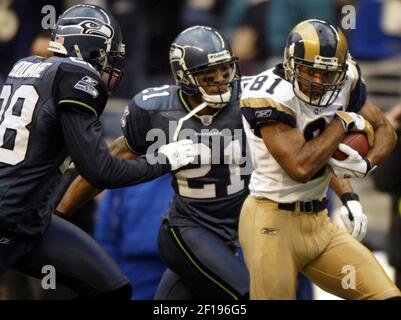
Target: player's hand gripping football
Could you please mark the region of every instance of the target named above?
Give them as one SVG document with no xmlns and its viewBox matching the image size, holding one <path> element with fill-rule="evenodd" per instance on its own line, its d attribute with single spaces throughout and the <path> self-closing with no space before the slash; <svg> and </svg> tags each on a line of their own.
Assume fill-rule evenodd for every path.
<svg viewBox="0 0 401 320">
<path fill-rule="evenodd" d="M 374 143 L 375 136 L 373 128 L 369 122 L 360 115 L 354 112 L 336 111 L 336 115 L 341 121 L 346 132 L 354 131 L 358 131 L 365 132 L 367 136 L 369 144 L 369 147 L 373 147 Z"/>
<path fill-rule="evenodd" d="M 184 139 L 164 145 L 160 147 L 158 152 L 164 154 L 167 158 L 171 166 L 171 170 L 173 171 L 185 166 L 194 161 L 196 155 L 196 151 L 192 140 L 188 139 Z"/>
<path fill-rule="evenodd" d="M 340 216 L 347 230 L 352 236 L 360 241 L 362 240 L 366 233 L 368 220 L 359 201 L 358 195 L 351 193 L 346 193 L 341 196 L 341 198 L 343 205 L 340 210 Z"/>
<path fill-rule="evenodd" d="M 340 143 L 338 148 L 343 152 L 349 156 L 346 159 L 341 161 L 331 158 L 328 161 L 329 166 L 335 175 L 339 178 L 364 178 L 365 176 L 376 168 L 376 166 L 372 167 L 372 166 L 369 160 L 361 157 L 357 151 L 348 146 L 344 144 Z"/>
<path fill-rule="evenodd" d="M 341 161 L 331 158 L 328 161 L 329 166 L 335 175 L 339 178 L 363 178 L 376 168 L 376 166 L 372 167 L 372 166 L 369 160 L 361 157 L 357 151 L 348 146 L 344 144 L 340 143 L 338 148 L 343 152 L 349 156 L 346 159 Z"/>
</svg>

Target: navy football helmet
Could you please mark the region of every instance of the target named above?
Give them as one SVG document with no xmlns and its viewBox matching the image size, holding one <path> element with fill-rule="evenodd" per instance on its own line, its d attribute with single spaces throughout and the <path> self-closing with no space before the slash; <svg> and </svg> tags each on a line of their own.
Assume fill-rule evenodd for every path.
<svg viewBox="0 0 401 320">
<path fill-rule="evenodd" d="M 201 26 L 194 26 L 185 30 L 178 35 L 170 47 L 170 65 L 177 85 L 180 86 L 185 94 L 191 96 L 197 96 L 211 107 L 216 108 L 222 108 L 230 102 L 238 97 L 239 90 L 236 88 L 237 94 L 233 94 L 233 83 L 240 80 L 238 64 L 238 59 L 233 54 L 229 43 L 225 37 L 217 30 L 211 27 Z M 211 82 L 206 84 L 200 85 L 196 75 L 205 74 L 218 68 L 223 68 L 228 71 L 227 78 L 224 83 Z M 218 87 L 217 94 L 208 94 L 204 87 Z"/>
<path fill-rule="evenodd" d="M 118 23 L 112 15 L 100 7 L 93 5 L 80 4 L 72 7 L 65 11 L 59 18 L 52 33 L 49 43 L 49 50 L 59 55 L 78 58 L 90 63 L 101 75 L 111 92 L 116 88 L 122 76 L 123 72 L 118 66 L 124 57 L 125 53 L 125 46 L 122 42 L 122 34 L 121 29 Z"/>
</svg>

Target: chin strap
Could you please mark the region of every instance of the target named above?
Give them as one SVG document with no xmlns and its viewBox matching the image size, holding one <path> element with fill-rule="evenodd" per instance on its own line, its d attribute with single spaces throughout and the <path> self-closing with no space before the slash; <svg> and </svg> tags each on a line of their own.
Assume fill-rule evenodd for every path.
<svg viewBox="0 0 401 320">
<path fill-rule="evenodd" d="M 227 90 L 225 93 L 212 95 L 207 94 L 205 90 L 199 86 L 199 90 L 202 96 L 203 101 L 205 101 L 211 107 L 216 109 L 220 109 L 227 105 L 231 98 L 231 93 L 232 95 L 231 89 Z"/>
<path fill-rule="evenodd" d="M 74 50 L 77 58 L 82 59 L 80 60 L 84 60 L 78 45 L 75 44 L 74 46 Z"/>
<path fill-rule="evenodd" d="M 195 108 L 191 110 L 188 114 L 178 120 L 177 128 L 176 129 L 173 137 L 173 141 L 177 141 L 178 137 L 178 135 L 182 127 L 184 122 L 192 117 L 197 113 L 209 105 L 205 102 L 203 102 Z"/>
</svg>

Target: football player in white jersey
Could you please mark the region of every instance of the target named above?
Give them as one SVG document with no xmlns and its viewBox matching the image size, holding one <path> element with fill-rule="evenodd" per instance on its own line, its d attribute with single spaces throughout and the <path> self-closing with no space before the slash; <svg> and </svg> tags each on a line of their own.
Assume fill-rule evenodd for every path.
<svg viewBox="0 0 401 320">
<path fill-rule="evenodd" d="M 388 277 L 370 251 L 359 242 L 366 231 L 366 219 L 358 199 L 347 182 L 337 178 L 364 177 L 391 152 L 397 140 L 393 128 L 376 106 L 366 99 L 366 87 L 361 77 L 360 69 L 348 53 L 347 40 L 340 29 L 323 21 L 312 19 L 298 24 L 289 34 L 284 55 L 284 63 L 259 74 L 245 89 L 241 98 L 241 105 L 248 142 L 253 145 L 252 154 L 255 169 L 251 177 L 250 188 L 251 193 L 242 207 L 239 228 L 239 238 L 250 274 L 250 299 L 295 299 L 297 273 L 301 272 L 323 289 L 345 299 L 400 299 L 401 292 Z M 342 217 L 349 234 L 331 222 L 327 215 L 326 192 L 330 181 L 343 202 Z M 361 131 L 366 133 L 371 147 L 365 158 L 360 157 L 356 151 L 340 143 L 349 131 Z M 348 154 L 348 158 L 340 162 L 331 157 L 339 146 L 342 151 Z M 350 279 L 344 278 L 347 274 L 351 275 Z"/>
</svg>

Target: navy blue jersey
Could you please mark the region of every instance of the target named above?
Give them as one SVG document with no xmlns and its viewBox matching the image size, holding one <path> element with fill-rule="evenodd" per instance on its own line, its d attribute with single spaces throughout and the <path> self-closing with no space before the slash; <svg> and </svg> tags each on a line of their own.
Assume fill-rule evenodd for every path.
<svg viewBox="0 0 401 320">
<path fill-rule="evenodd" d="M 149 169 L 145 159 L 140 159 L 137 166 L 119 159 L 112 158 L 107 147 L 101 138 L 102 132 L 98 116 L 103 112 L 108 98 L 107 90 L 97 71 L 87 63 L 73 58 L 55 57 L 47 59 L 36 56 L 21 59 L 15 64 L 6 81 L 0 94 L 0 233 L 25 236 L 43 232 L 48 224 L 51 208 L 47 203 L 48 197 L 53 185 L 60 176 L 60 167 L 69 153 L 80 173 L 88 180 L 99 187 L 111 181 L 111 186 L 120 187 L 127 185 L 128 181 L 127 176 L 131 174 L 134 179 L 137 171 L 153 171 L 148 175 L 156 177 L 167 168 L 154 166 Z M 96 177 L 103 179 L 99 182 Z"/>
<path fill-rule="evenodd" d="M 67 154 L 59 121 L 60 112 L 56 106 L 60 102 L 61 107 L 65 101 L 79 98 L 84 108 L 97 108 L 96 112 L 101 113 L 107 100 L 107 92 L 96 71 L 87 64 L 69 59 L 54 57 L 47 60 L 37 56 L 33 56 L 21 60 L 15 64 L 6 81 L 1 92 L 0 111 L 0 224 L 3 231 L 33 234 L 44 228 L 48 221 L 41 218 L 48 216 L 44 204 L 46 200 L 46 195 L 59 174 L 59 167 L 65 159 Z M 98 95 L 94 98 L 86 92 L 81 90 L 67 90 L 68 86 L 74 86 L 79 80 L 85 76 L 93 82 L 93 95 Z"/>
<path fill-rule="evenodd" d="M 214 116 L 194 116 L 185 121 L 179 133 L 179 139 L 189 138 L 193 140 L 200 154 L 193 163 L 174 172 L 173 179 L 173 186 L 175 193 L 167 216 L 172 226 L 180 226 L 200 224 L 215 232 L 228 241 L 236 241 L 237 235 L 237 226 L 240 210 L 243 202 L 248 193 L 248 182 L 251 171 L 250 163 L 246 161 L 246 140 L 242 127 L 242 119 L 238 100 L 215 112 Z M 172 142 L 177 126 L 178 120 L 186 116 L 190 109 L 179 87 L 175 86 L 164 86 L 157 88 L 146 89 L 134 97 L 127 108 L 122 120 L 122 127 L 128 146 L 135 152 L 139 154 L 152 154 L 157 148 L 166 143 Z"/>
</svg>

